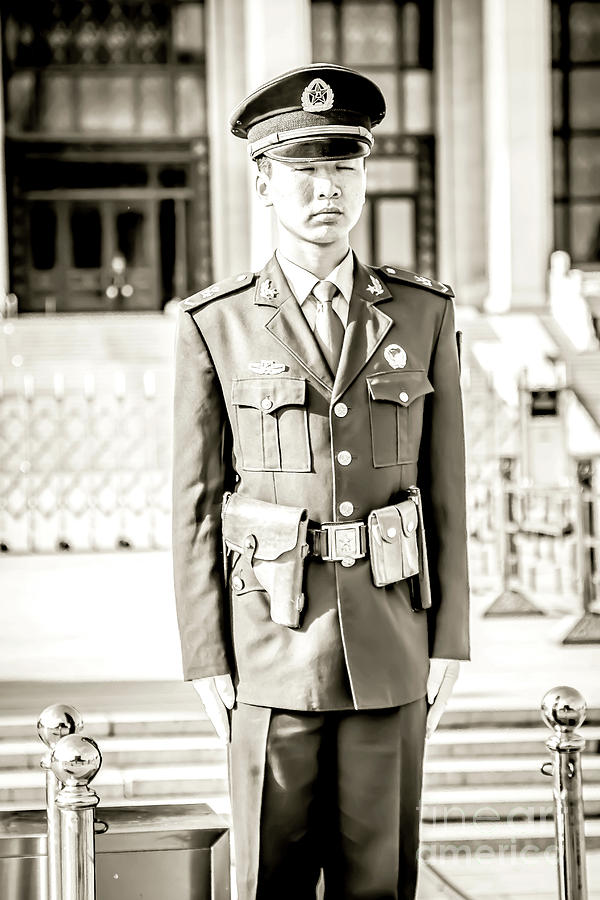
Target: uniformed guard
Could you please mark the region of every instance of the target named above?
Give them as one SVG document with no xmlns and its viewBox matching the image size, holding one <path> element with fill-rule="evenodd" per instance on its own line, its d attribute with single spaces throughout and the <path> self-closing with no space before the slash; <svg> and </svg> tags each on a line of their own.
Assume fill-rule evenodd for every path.
<svg viewBox="0 0 600 900">
<path fill-rule="evenodd" d="M 411 898 L 415 896 L 424 741 L 438 723 L 461 659 L 469 659 L 463 422 L 452 292 L 447 285 L 389 264 L 365 266 L 349 248 L 349 233 L 359 219 L 365 199 L 366 159 L 373 145 L 373 129 L 386 114 L 380 89 L 365 76 L 337 65 L 317 64 L 290 71 L 253 92 L 233 113 L 230 124 L 258 165 L 256 189 L 260 202 L 273 207 L 279 223 L 278 251 L 259 273 L 241 273 L 205 289 L 180 304 L 176 362 L 173 542 L 174 570 L 185 679 L 192 680 L 219 735 L 230 742 L 230 774 L 239 898 L 313 898 L 321 870 L 327 898 Z"/>
</svg>

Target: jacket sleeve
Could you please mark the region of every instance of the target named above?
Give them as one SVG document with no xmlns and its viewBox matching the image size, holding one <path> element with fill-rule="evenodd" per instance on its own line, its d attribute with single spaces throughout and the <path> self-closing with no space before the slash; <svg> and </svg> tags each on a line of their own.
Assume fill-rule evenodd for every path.
<svg viewBox="0 0 600 900">
<path fill-rule="evenodd" d="M 175 594 L 185 680 L 228 673 L 230 669 L 228 649 L 230 645 L 228 610 L 222 572 L 221 511 L 222 496 L 228 485 L 228 468 L 223 452 L 228 424 L 222 393 L 210 354 L 192 315 L 179 308 L 176 337 L 175 366 L 172 540 Z"/>
<path fill-rule="evenodd" d="M 464 430 L 459 361 L 455 329 L 453 301 L 447 299 L 428 374 L 434 390 L 427 397 L 419 462 L 419 482 L 422 493 L 431 585 L 432 605 L 428 611 L 429 647 L 430 657 L 470 659 L 469 622 L 469 593 L 467 555 Z"/>
</svg>

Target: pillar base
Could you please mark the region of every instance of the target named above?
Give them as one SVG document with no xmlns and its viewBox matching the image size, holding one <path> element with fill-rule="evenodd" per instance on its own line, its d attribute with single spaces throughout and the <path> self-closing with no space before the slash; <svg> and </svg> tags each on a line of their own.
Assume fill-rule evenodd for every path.
<svg viewBox="0 0 600 900">
<path fill-rule="evenodd" d="M 562 640 L 562 644 L 600 644 L 600 613 L 586 612 L 569 631 Z"/>
<path fill-rule="evenodd" d="M 545 613 L 538 607 L 532 601 L 519 591 L 514 589 L 506 589 L 494 600 L 488 609 L 484 612 L 484 617 L 503 616 L 528 615 L 545 615 Z"/>
</svg>

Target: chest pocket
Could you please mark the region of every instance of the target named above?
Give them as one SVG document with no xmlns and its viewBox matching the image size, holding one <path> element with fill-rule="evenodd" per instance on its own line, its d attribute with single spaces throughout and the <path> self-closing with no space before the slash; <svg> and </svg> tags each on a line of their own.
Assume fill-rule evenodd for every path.
<svg viewBox="0 0 600 900">
<path fill-rule="evenodd" d="M 242 467 L 248 471 L 311 472 L 311 458 L 306 401 L 306 380 L 301 378 L 275 378 L 261 377 L 235 380 L 232 386 L 232 402 L 235 412 L 238 439 L 241 452 Z"/>
<path fill-rule="evenodd" d="M 425 396 L 434 390 L 424 370 L 403 370 L 376 374 L 367 377 L 373 461 L 374 467 L 382 467 L 417 461 L 418 456 L 422 427 Z"/>
</svg>

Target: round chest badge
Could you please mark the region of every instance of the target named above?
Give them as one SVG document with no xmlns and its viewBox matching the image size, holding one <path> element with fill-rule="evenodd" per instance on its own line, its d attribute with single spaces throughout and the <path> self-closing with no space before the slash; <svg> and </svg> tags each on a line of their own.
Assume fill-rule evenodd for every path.
<svg viewBox="0 0 600 900">
<path fill-rule="evenodd" d="M 333 108 L 334 93 L 332 89 L 326 82 L 318 78 L 314 78 L 304 90 L 301 97 L 301 102 L 303 110 L 309 112 L 323 112 Z"/>
<path fill-rule="evenodd" d="M 400 346 L 396 344 L 391 344 L 384 348 L 384 357 L 391 367 L 395 369 L 406 367 L 407 357 L 406 351 Z"/>
</svg>

